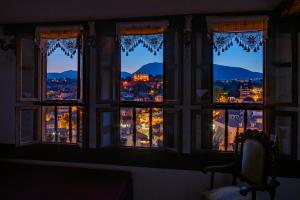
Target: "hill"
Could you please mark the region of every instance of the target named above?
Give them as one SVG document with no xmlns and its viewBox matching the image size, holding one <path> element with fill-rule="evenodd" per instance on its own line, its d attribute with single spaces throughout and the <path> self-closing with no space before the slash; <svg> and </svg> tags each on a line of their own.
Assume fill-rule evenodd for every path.
<svg viewBox="0 0 300 200">
<path fill-rule="evenodd" d="M 230 80 L 234 79 L 243 80 L 251 79 L 262 78 L 263 76 L 263 74 L 258 72 L 253 72 L 249 70 L 239 67 L 234 67 L 219 65 L 215 64 L 214 67 L 214 81 L 219 80 Z"/>
<path fill-rule="evenodd" d="M 69 70 L 67 71 L 66 71 L 59 73 L 47 73 L 47 77 L 48 79 L 52 79 L 57 78 L 55 79 L 64 78 L 77 79 L 77 71 Z"/>
<path fill-rule="evenodd" d="M 121 72 L 121 79 L 125 79 L 129 77 L 132 77 L 132 74 L 127 72 Z"/>
<path fill-rule="evenodd" d="M 153 63 L 149 63 L 145 65 L 144 65 L 135 72 L 136 73 L 142 73 L 151 75 L 155 76 L 158 75 L 162 75 L 163 73 L 163 63 L 160 63 L 157 62 Z"/>
</svg>

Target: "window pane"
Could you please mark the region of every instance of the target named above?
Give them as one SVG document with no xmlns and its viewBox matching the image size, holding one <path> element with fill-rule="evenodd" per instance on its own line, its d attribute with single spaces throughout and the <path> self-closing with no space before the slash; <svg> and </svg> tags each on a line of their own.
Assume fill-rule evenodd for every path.
<svg viewBox="0 0 300 200">
<path fill-rule="evenodd" d="M 67 142 L 69 135 L 69 107 L 67 106 L 60 106 L 58 107 L 57 108 L 57 122 L 58 126 L 57 128 L 58 142 L 65 143 Z"/>
<path fill-rule="evenodd" d="M 263 129 L 263 111 L 261 110 L 248 110 L 247 113 L 247 129 L 258 129 L 256 130 L 262 131 Z"/>
<path fill-rule="evenodd" d="M 240 133 L 244 132 L 244 115 L 245 111 L 243 110 L 228 110 L 228 144 L 227 151 L 234 151 L 235 137 L 238 131 L 239 134 Z"/>
<path fill-rule="evenodd" d="M 220 150 L 224 151 L 225 149 L 225 110 L 213 110 L 213 136 L 212 149 L 215 150 Z"/>
<path fill-rule="evenodd" d="M 160 108 L 153 108 L 152 111 L 152 146 L 155 147 L 162 147 L 163 145 L 163 110 Z"/>
<path fill-rule="evenodd" d="M 22 50 L 21 54 L 22 59 L 21 63 L 22 73 L 21 77 L 22 83 L 22 98 L 37 98 L 38 94 L 37 82 L 38 76 L 36 63 L 35 52 L 34 40 L 31 38 L 22 38 L 21 41 L 21 50 Z"/>
<path fill-rule="evenodd" d="M 45 134 L 43 138 L 43 141 L 46 142 L 55 142 L 56 135 L 55 124 L 55 107 L 53 106 L 48 106 L 46 107 L 45 108 Z"/>
<path fill-rule="evenodd" d="M 163 102 L 163 34 L 156 34 L 154 35 L 137 35 L 121 36 L 120 40 L 121 44 L 122 53 L 121 54 L 121 72 L 120 77 L 121 83 L 120 88 L 120 97 L 121 101 L 132 101 L 155 102 Z"/>
<path fill-rule="evenodd" d="M 123 146 L 134 146 L 133 129 L 133 108 L 120 108 L 120 144 Z"/>
<path fill-rule="evenodd" d="M 69 136 L 68 141 L 70 143 L 77 143 L 77 137 L 78 131 L 77 127 L 78 117 L 78 108 L 76 106 L 72 106 L 71 109 L 72 113 L 71 111 L 71 119 L 72 135 Z"/>
<path fill-rule="evenodd" d="M 77 99 L 78 73 L 78 55 L 77 38 L 71 38 L 69 39 L 50 39 L 43 42 L 48 42 L 47 61 L 46 65 L 47 67 L 47 79 L 46 96 L 47 100 L 73 100 Z"/>
<path fill-rule="evenodd" d="M 33 110 L 28 109 L 21 111 L 21 122 L 20 129 L 21 127 L 20 134 L 20 144 L 24 144 L 36 141 L 37 139 L 37 123 L 38 115 L 37 110 L 31 109 Z"/>
<path fill-rule="evenodd" d="M 262 32 L 242 32 L 238 33 L 222 32 L 215 32 L 213 36 L 214 38 L 213 69 L 213 101 L 217 103 L 263 103 L 263 63 Z"/>
<path fill-rule="evenodd" d="M 78 131 L 79 131 L 78 135 L 77 142 L 80 143 L 83 141 L 83 137 L 84 125 L 84 120 L 83 122 L 84 118 L 83 120 L 84 116 L 84 111 L 82 107 L 78 107 L 79 111 L 79 125 L 78 123 L 79 128 Z"/>
<path fill-rule="evenodd" d="M 136 108 L 136 146 L 141 147 L 149 147 L 150 145 L 150 109 L 148 108 Z"/>
</svg>

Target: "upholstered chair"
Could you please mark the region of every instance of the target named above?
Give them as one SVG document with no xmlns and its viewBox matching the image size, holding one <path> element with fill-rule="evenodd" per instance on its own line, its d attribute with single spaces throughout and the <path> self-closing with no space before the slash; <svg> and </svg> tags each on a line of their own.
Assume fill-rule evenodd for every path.
<svg viewBox="0 0 300 200">
<path fill-rule="evenodd" d="M 273 200 L 275 196 L 275 189 L 279 184 L 274 175 L 268 183 L 268 174 L 275 162 L 275 153 L 276 147 L 274 142 L 270 142 L 267 136 L 262 132 L 255 130 L 248 130 L 244 133 L 238 134 L 235 139 L 235 161 L 226 165 L 220 166 L 211 166 L 206 168 L 204 172 L 211 172 L 211 179 L 210 190 L 203 193 L 202 198 L 204 200 L 240 200 L 249 199 L 256 200 L 256 191 L 262 191 L 269 192 L 271 200 Z M 233 179 L 233 184 L 229 186 L 213 189 L 214 183 L 214 176 L 216 171 L 228 170 L 232 171 Z M 241 186 L 236 185 L 236 178 L 240 178 Z"/>
</svg>

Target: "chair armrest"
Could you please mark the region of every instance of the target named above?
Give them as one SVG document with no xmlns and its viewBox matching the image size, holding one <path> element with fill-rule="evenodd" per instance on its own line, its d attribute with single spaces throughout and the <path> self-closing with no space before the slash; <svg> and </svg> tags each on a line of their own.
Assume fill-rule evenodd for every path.
<svg viewBox="0 0 300 200">
<path fill-rule="evenodd" d="M 214 185 L 214 181 L 215 171 L 219 171 L 229 169 L 234 167 L 235 163 L 233 162 L 228 164 L 223 165 L 219 165 L 209 166 L 203 169 L 203 173 L 211 172 L 211 173 L 210 187 L 208 188 L 213 189 Z"/>
<path fill-rule="evenodd" d="M 219 171 L 229 169 L 234 167 L 235 163 L 233 162 L 223 165 L 217 165 L 209 166 L 203 169 L 203 171 L 204 173 L 211 172 Z"/>
</svg>

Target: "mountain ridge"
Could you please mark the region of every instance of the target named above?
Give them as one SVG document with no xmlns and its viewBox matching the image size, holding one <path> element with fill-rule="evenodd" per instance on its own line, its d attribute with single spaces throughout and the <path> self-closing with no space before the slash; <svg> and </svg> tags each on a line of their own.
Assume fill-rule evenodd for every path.
<svg viewBox="0 0 300 200">
<path fill-rule="evenodd" d="M 214 81 L 219 80 L 232 80 L 236 79 L 240 80 L 255 79 L 263 78 L 263 74 L 259 72 L 255 72 L 245 69 L 241 67 L 236 67 L 226 66 L 222 65 L 214 64 L 213 71 L 214 69 L 214 78 L 213 76 Z"/>
<path fill-rule="evenodd" d="M 151 63 L 149 63 L 142 66 L 137 70 L 133 73 L 125 72 L 126 71 L 121 71 L 121 78 L 124 79 L 129 78 L 127 77 L 132 77 L 134 74 L 139 73 L 144 74 L 148 74 L 153 76 L 162 75 L 163 73 L 163 63 L 155 62 Z"/>
<path fill-rule="evenodd" d="M 58 72 L 53 72 L 47 73 L 47 78 L 49 79 L 53 79 L 57 78 L 55 79 L 64 78 L 77 79 L 77 71 L 73 70 L 66 70 L 68 71 Z"/>
</svg>

